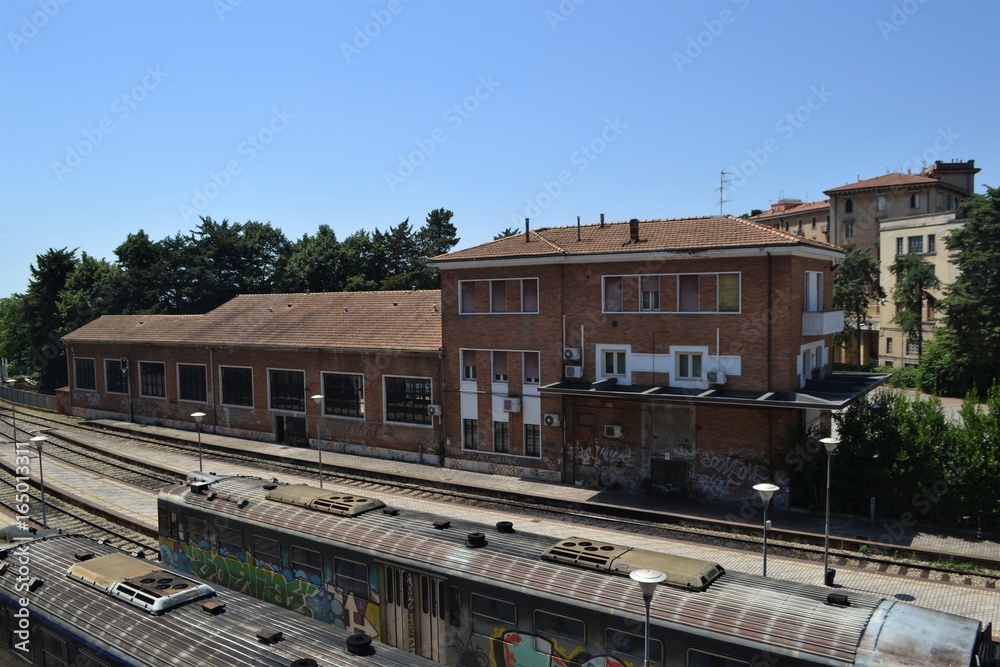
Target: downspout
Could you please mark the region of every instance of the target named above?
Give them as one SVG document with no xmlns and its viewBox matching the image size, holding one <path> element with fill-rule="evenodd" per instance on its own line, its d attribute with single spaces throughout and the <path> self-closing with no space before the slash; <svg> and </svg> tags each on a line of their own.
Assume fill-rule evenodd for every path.
<svg viewBox="0 0 1000 667">
<path fill-rule="evenodd" d="M 214 382 L 214 351 L 212 347 L 208 345 L 209 359 L 209 373 L 211 392 L 212 433 L 216 435 L 218 421 L 216 407 L 216 392 Z"/>
<path fill-rule="evenodd" d="M 772 309 L 773 305 L 773 268 L 772 264 L 773 258 L 769 251 L 766 251 L 768 259 L 768 294 L 767 301 L 768 305 L 767 318 L 767 384 L 766 391 L 772 391 L 772 328 L 773 314 Z M 772 450 L 773 436 L 773 411 L 768 411 L 768 440 L 767 444 L 768 452 L 768 466 L 772 475 L 774 470 L 773 465 L 773 454 Z"/>
</svg>

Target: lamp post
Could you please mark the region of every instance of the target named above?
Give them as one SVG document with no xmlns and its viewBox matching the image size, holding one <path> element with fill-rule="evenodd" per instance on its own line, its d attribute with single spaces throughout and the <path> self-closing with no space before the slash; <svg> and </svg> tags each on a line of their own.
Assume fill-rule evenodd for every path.
<svg viewBox="0 0 1000 667">
<path fill-rule="evenodd" d="M 662 572 L 650 569 L 637 569 L 629 573 L 630 578 L 637 582 L 640 586 L 645 606 L 645 632 L 644 667 L 649 667 L 650 645 L 650 605 L 657 585 L 668 577 Z"/>
<path fill-rule="evenodd" d="M 324 396 L 321 394 L 316 394 L 311 397 L 317 406 L 317 429 L 318 451 L 318 459 L 319 485 L 322 490 L 323 487 L 322 453 L 323 447 L 323 442 L 321 434 L 321 427 L 322 405 Z"/>
<path fill-rule="evenodd" d="M 8 378 L 5 382 L 9 385 L 12 416 L 12 423 L 14 443 L 14 448 L 16 453 L 17 445 L 16 413 L 14 394 L 14 385 L 16 384 L 16 380 L 12 378 Z"/>
<path fill-rule="evenodd" d="M 29 439 L 35 444 L 38 451 L 40 488 L 42 509 L 42 524 L 43 528 L 47 528 L 46 506 L 45 500 L 44 477 L 42 460 L 43 448 L 43 443 L 47 440 L 47 436 L 36 436 Z"/>
<path fill-rule="evenodd" d="M 191 417 L 195 419 L 198 436 L 199 473 L 203 471 L 202 444 L 201 436 L 202 424 L 202 420 L 206 415 L 206 413 L 200 412 L 191 413 Z"/>
<path fill-rule="evenodd" d="M 824 568 L 824 581 L 827 586 L 832 586 L 835 573 L 828 568 L 829 558 L 830 511 L 831 466 L 832 457 L 836 449 L 840 442 L 838 438 L 827 437 L 820 440 L 826 450 L 827 456 L 826 494 L 825 517 L 824 548 L 823 570 Z"/>
<path fill-rule="evenodd" d="M 774 493 L 780 490 L 778 486 L 768 483 L 763 483 L 754 485 L 753 489 L 759 492 L 762 501 L 764 514 L 763 535 L 763 576 L 767 577 L 767 535 L 769 524 L 767 517 L 767 509 L 771 498 Z"/>
</svg>

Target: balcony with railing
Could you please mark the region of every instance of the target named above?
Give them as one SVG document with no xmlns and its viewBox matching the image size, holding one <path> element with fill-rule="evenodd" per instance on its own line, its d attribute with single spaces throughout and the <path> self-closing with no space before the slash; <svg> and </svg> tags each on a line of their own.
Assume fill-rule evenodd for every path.
<svg viewBox="0 0 1000 667">
<path fill-rule="evenodd" d="M 838 333 L 844 329 L 844 312 L 841 310 L 833 311 L 804 311 L 802 321 L 802 336 L 818 336 Z"/>
</svg>

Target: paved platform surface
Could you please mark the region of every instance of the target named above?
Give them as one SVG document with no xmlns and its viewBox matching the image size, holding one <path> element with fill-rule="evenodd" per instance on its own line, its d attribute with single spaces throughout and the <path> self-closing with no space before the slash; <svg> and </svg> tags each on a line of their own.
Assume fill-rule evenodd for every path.
<svg viewBox="0 0 1000 667">
<path fill-rule="evenodd" d="M 385 459 L 376 459 L 323 451 L 324 470 L 332 474 L 337 468 L 377 471 L 418 480 L 446 481 L 502 491 L 513 491 L 572 502 L 597 502 L 614 505 L 639 506 L 704 518 L 723 518 L 734 509 L 703 503 L 668 500 L 636 494 L 600 492 L 567 485 L 557 485 Z M 564 538 L 582 533 L 593 538 L 644 548 L 667 550 L 682 555 L 721 562 L 727 569 L 756 573 L 761 571 L 762 554 L 582 526 L 552 520 L 512 516 L 457 503 L 398 497 L 391 501 L 392 506 L 428 511 L 436 505 L 443 514 L 471 521 L 491 523 L 501 520 L 513 520 L 521 529 Z M 846 567 L 837 569 L 836 586 L 840 590 L 865 592 L 979 619 L 1000 627 L 1000 591 L 960 583 L 923 580 Z M 46 487 L 54 490 L 64 485 L 80 498 L 112 498 L 115 505 L 133 513 L 153 527 L 156 523 L 155 494 L 126 496 L 119 481 L 92 474 L 79 474 L 69 467 L 51 464 L 48 456 L 45 461 Z M 211 461 L 211 451 L 216 448 L 244 452 L 259 452 L 314 464 L 317 451 L 203 433 L 204 470 L 222 474 L 260 474 L 251 466 Z M 169 452 L 137 443 L 127 444 L 95 434 L 82 437 L 110 453 L 146 460 L 175 473 L 179 480 L 197 467 L 198 455 Z M 821 563 L 780 557 L 768 555 L 768 575 L 817 585 L 823 582 Z M 965 549 L 975 549 L 977 553 L 1000 553 L 1000 546 L 994 540 L 976 540 L 974 535 L 926 532 L 915 534 L 913 540 L 926 543 L 936 539 L 958 553 Z M 121 422 L 105 422 L 109 431 L 141 434 L 197 443 L 197 433 Z M 788 521 L 805 530 L 822 533 L 824 518 L 795 512 L 768 513 L 776 525 Z M 843 517 L 830 525 L 832 534 L 841 529 L 848 538 L 861 534 L 867 522 Z M 317 484 L 317 477 L 282 475 L 282 481 Z M 10 462 L 10 453 L 2 452 L 0 461 L 6 468 Z M 837 555 L 833 552 L 830 565 L 837 567 Z M 324 485 L 332 489 L 338 486 L 328 480 Z M 357 488 L 339 487 L 356 493 Z"/>
</svg>

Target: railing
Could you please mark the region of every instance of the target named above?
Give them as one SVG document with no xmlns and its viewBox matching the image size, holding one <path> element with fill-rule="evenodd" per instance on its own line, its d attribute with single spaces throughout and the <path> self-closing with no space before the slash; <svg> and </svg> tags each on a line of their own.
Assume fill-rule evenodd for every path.
<svg viewBox="0 0 1000 667">
<path fill-rule="evenodd" d="M 56 409 L 56 400 L 55 396 L 13 389 L 5 386 L 0 386 L 0 409 L 12 401 L 17 404 L 55 411 Z"/>
<path fill-rule="evenodd" d="M 802 336 L 817 336 L 838 333 L 844 329 L 844 314 L 842 310 L 834 311 L 804 311 L 802 321 Z"/>
</svg>

